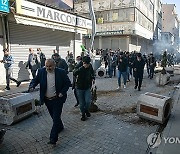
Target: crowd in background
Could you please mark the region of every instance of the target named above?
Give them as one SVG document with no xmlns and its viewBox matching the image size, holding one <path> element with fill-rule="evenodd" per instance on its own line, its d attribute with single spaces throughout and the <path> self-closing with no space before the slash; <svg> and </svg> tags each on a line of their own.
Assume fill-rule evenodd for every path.
<svg viewBox="0 0 180 154">
<path fill-rule="evenodd" d="M 29 47 L 29 54 L 26 67 L 30 69 L 32 74 L 33 78 L 30 83 L 29 87 L 29 91 L 33 90 L 40 83 L 40 104 L 45 104 L 53 121 L 52 129 L 51 130 L 48 144 L 51 144 L 55 146 L 58 139 L 58 134 L 63 131 L 64 127 L 61 117 L 62 109 L 67 97 L 67 93 L 68 89 L 72 86 L 77 102 L 74 106 L 80 106 L 81 116 L 82 114 L 81 120 L 86 121 L 91 115 L 89 111 L 90 106 L 92 101 L 92 96 L 91 89 L 95 82 L 95 72 L 91 63 L 92 59 L 86 52 L 82 52 L 81 56 L 76 56 L 76 64 L 75 62 L 73 54 L 68 51 L 67 53 L 66 60 L 62 58 L 54 49 L 52 55 L 50 59 L 46 59 L 46 55 L 41 51 L 41 48 L 37 48 L 37 53 L 35 53 L 33 49 Z M 121 83 L 123 83 L 123 88 L 126 88 L 126 84 L 130 79 L 134 78 L 135 84 L 134 89 L 141 90 L 145 64 L 147 69 L 148 78 L 152 79 L 154 76 L 154 70 L 156 66 L 156 60 L 155 56 L 151 53 L 147 55 L 135 51 L 131 52 L 118 50 L 114 51 L 108 48 L 105 53 L 101 50 L 96 50 L 96 55 L 100 55 L 103 62 L 105 66 L 107 76 L 110 78 L 118 76 L 117 77 L 118 90 L 122 88 Z M 4 57 L 0 62 L 4 63 L 4 66 L 6 70 L 6 74 L 7 84 L 6 89 L 10 90 L 9 84 L 9 80 L 12 80 L 16 82 L 18 87 L 22 82 L 18 81 L 11 77 L 12 69 L 13 59 L 8 50 L 9 49 L 4 49 Z M 67 74 L 69 71 L 73 71 L 73 82 L 72 84 Z M 120 80 L 123 79 L 123 82 Z"/>
</svg>

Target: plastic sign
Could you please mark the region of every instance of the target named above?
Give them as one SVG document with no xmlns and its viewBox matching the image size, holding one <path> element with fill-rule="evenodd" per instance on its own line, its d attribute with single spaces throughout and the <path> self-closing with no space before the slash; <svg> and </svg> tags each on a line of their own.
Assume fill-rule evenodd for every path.
<svg viewBox="0 0 180 154">
<path fill-rule="evenodd" d="M 0 0 L 0 12 L 2 12 L 9 13 L 9 0 Z"/>
</svg>

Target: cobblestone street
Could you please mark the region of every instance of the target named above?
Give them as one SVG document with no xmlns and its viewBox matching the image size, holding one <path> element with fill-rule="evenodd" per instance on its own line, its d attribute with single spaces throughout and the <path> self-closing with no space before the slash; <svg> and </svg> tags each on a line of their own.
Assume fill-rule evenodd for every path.
<svg viewBox="0 0 180 154">
<path fill-rule="evenodd" d="M 146 140 L 148 135 L 156 131 L 158 124 L 139 119 L 136 114 L 135 111 L 137 100 L 140 94 L 147 92 L 152 92 L 168 96 L 173 96 L 173 88 L 176 83 L 170 83 L 164 87 L 159 87 L 155 85 L 155 81 L 149 79 L 145 76 L 143 83 L 142 91 L 134 90 L 134 81 L 130 81 L 127 85 L 128 88 L 117 91 L 117 78 L 110 78 L 96 79 L 97 90 L 98 98 L 96 102 L 101 111 L 92 114 L 92 116 L 85 122 L 80 120 L 80 113 L 79 108 L 75 108 L 74 106 L 76 102 L 71 88 L 68 93 L 68 97 L 63 109 L 62 117 L 65 127 L 64 131 L 60 133 L 56 148 L 46 144 L 49 140 L 49 135 L 52 124 L 52 121 L 45 106 L 37 107 L 38 114 L 35 114 L 26 119 L 11 126 L 4 126 L 7 130 L 3 143 L 1 146 L 0 153 L 5 154 L 18 154 L 22 153 L 29 154 L 27 153 L 37 154 L 47 154 L 51 153 L 54 154 L 58 153 L 67 154 L 118 154 L 144 154 L 148 146 Z M 38 98 L 40 92 L 33 92 L 34 97 Z"/>
</svg>

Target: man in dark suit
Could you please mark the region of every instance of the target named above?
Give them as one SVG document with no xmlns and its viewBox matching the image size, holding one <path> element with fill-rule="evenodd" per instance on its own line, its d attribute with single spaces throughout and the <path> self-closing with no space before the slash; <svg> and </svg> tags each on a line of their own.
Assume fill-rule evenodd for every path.
<svg viewBox="0 0 180 154">
<path fill-rule="evenodd" d="M 56 143 L 58 139 L 58 133 L 60 133 L 64 128 L 63 124 L 61 120 L 61 116 L 63 105 L 63 103 L 65 103 L 67 96 L 67 92 L 71 84 L 70 80 L 66 73 L 63 69 L 55 68 L 55 64 L 56 65 L 53 59 L 47 59 L 45 63 L 45 67 L 38 70 L 37 76 L 32 80 L 29 86 L 29 90 L 33 90 L 39 83 L 40 85 L 40 101 L 42 105 L 44 102 L 47 107 L 50 115 L 53 120 L 53 124 L 50 135 L 50 142 L 49 140 L 48 144 L 56 145 Z"/>
<path fill-rule="evenodd" d="M 137 89 L 138 86 L 138 91 L 142 90 L 141 89 L 141 87 L 143 79 L 144 67 L 145 63 L 142 57 L 141 53 L 137 53 L 137 56 L 133 63 L 134 74 L 133 72 L 135 79 L 135 85 L 134 89 Z"/>
</svg>

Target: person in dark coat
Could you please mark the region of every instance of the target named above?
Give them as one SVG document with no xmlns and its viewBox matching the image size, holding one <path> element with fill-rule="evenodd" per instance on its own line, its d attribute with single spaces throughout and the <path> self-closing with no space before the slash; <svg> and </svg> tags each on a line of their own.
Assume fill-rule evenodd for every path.
<svg viewBox="0 0 180 154">
<path fill-rule="evenodd" d="M 33 79 L 34 78 L 36 77 L 36 73 L 37 71 L 40 67 L 40 62 L 38 58 L 37 54 L 35 54 L 33 49 L 31 48 L 29 48 L 29 54 L 27 63 L 26 68 L 27 69 L 28 67 L 31 71 Z"/>
<path fill-rule="evenodd" d="M 141 89 L 142 82 L 143 78 L 144 67 L 145 63 L 142 57 L 141 53 L 137 53 L 137 56 L 133 64 L 134 75 L 135 79 L 135 85 L 134 89 L 137 89 L 138 86 L 138 91 L 142 90 Z"/>
<path fill-rule="evenodd" d="M 92 116 L 91 115 L 89 111 L 89 109 L 91 102 L 91 88 L 93 83 L 94 85 L 95 80 L 95 76 L 93 68 L 91 64 L 90 65 L 91 60 L 90 57 L 86 56 L 84 56 L 83 59 L 83 65 L 80 67 L 74 70 L 73 75 L 77 77 L 76 83 L 77 89 L 77 94 L 80 105 L 80 109 L 82 114 L 81 120 L 84 121 L 86 120 L 86 116 L 88 117 Z"/>
<path fill-rule="evenodd" d="M 152 79 L 154 75 L 154 70 L 156 66 L 156 61 L 154 55 L 153 57 L 153 53 L 150 53 L 150 58 L 149 56 L 148 62 L 150 73 L 149 71 L 150 75 L 149 73 L 150 79 Z"/>
<path fill-rule="evenodd" d="M 76 100 L 75 108 L 76 107 L 79 105 L 79 100 L 77 94 L 77 88 L 76 83 L 77 77 L 73 75 L 73 81 L 72 86 L 72 90 L 74 90 L 74 93 Z M 83 66 L 82 57 L 81 56 L 77 56 L 76 58 L 76 62 L 77 61 L 75 65 L 75 69 L 77 69 L 82 66 Z"/>
<path fill-rule="evenodd" d="M 59 54 L 58 53 L 54 53 L 52 56 L 52 58 L 56 63 L 56 67 L 59 68 L 64 69 L 68 75 L 68 66 L 65 60 L 61 58 Z"/>
<path fill-rule="evenodd" d="M 121 87 L 121 76 L 122 74 L 124 84 L 124 88 L 126 88 L 127 76 L 127 70 L 128 64 L 127 60 L 123 54 L 122 52 L 121 52 L 118 59 L 118 89 L 117 87 L 118 91 Z"/>
<path fill-rule="evenodd" d="M 116 76 L 116 72 L 117 62 L 117 56 L 114 52 L 113 54 L 112 65 L 113 74 L 114 78 Z"/>
<path fill-rule="evenodd" d="M 50 141 L 47 143 L 55 146 L 57 141 L 58 141 L 58 133 L 60 133 L 64 128 L 61 118 L 62 109 L 67 97 L 67 92 L 70 86 L 71 86 L 71 82 L 64 69 L 55 68 L 55 63 L 53 59 L 47 59 L 45 63 L 45 67 L 39 69 L 37 75 L 31 82 L 29 86 L 29 91 L 33 90 L 39 83 L 40 85 L 40 101 L 41 105 L 45 103 L 45 105 L 46 105 L 50 115 L 53 120 L 53 124 L 50 135 Z"/>
<path fill-rule="evenodd" d="M 41 50 L 41 48 L 37 48 L 37 54 L 39 58 L 40 64 L 40 66 L 41 68 L 45 66 L 46 56 L 45 55 Z"/>
</svg>

